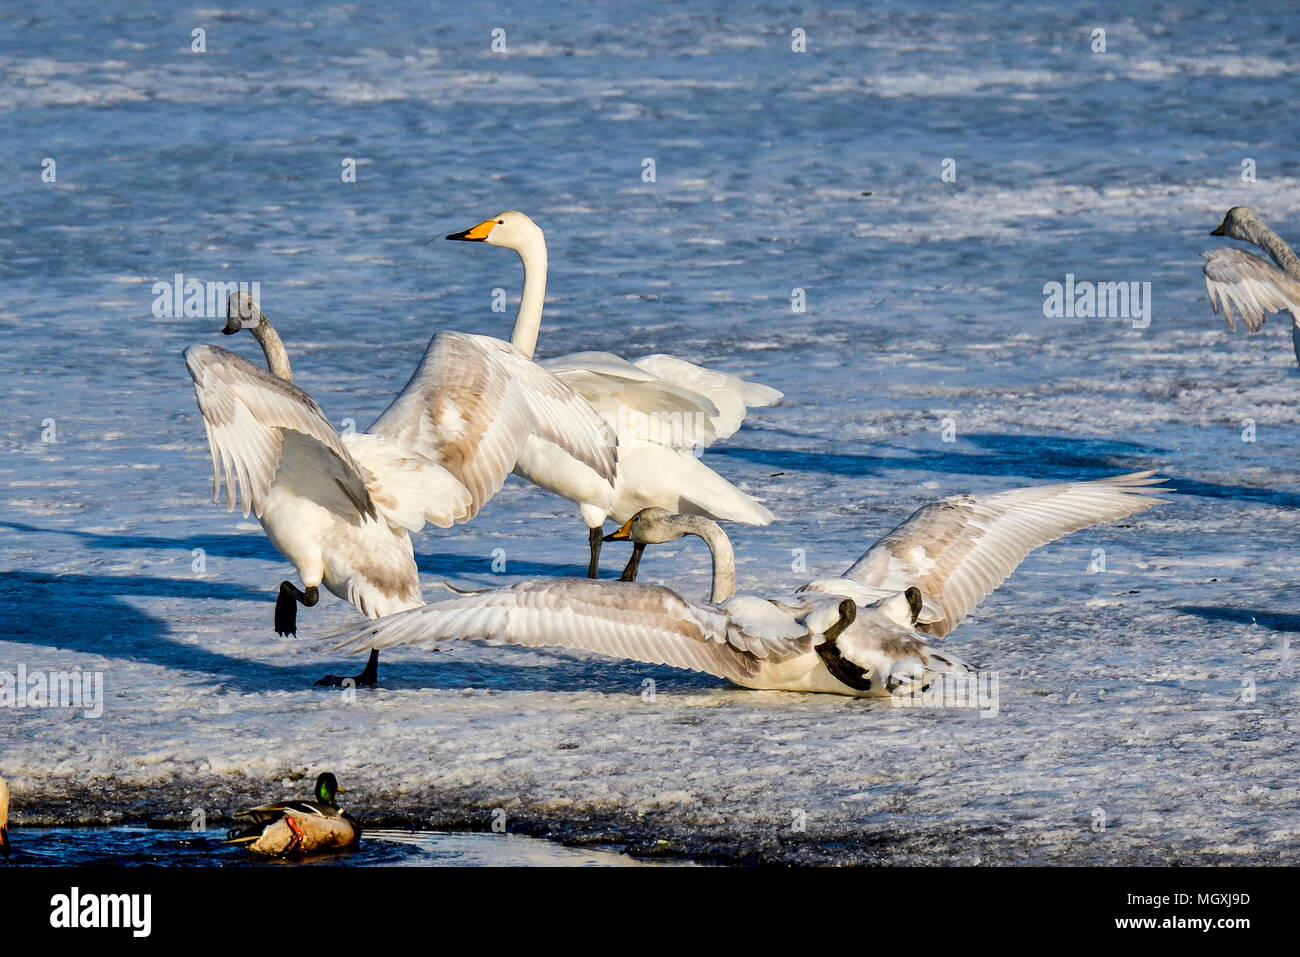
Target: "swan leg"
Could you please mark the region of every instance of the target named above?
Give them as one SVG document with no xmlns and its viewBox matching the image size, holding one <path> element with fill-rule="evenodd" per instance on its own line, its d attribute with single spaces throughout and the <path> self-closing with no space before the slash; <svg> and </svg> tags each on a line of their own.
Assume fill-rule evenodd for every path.
<svg viewBox="0 0 1300 957">
<path fill-rule="evenodd" d="M 619 581 L 634 582 L 639 570 L 639 566 L 642 554 L 645 548 L 645 543 L 641 542 L 634 542 L 633 550 L 628 562 L 621 575 Z"/>
<path fill-rule="evenodd" d="M 276 603 L 274 623 L 275 630 L 280 636 L 296 635 L 296 607 L 300 603 L 307 607 L 315 607 L 319 598 L 318 586 L 310 586 L 305 591 L 299 589 L 287 580 L 281 583 Z"/>
<path fill-rule="evenodd" d="M 346 677 L 329 674 L 314 682 L 315 686 L 336 687 L 375 687 L 378 682 L 378 650 L 372 648 L 366 666 L 358 675 Z"/>
<path fill-rule="evenodd" d="M 1293 347 L 1296 357 L 1298 363 L 1300 363 L 1300 323 L 1293 324 L 1292 331 Z"/>
<path fill-rule="evenodd" d="M 603 522 L 602 525 L 589 529 L 589 546 L 590 556 L 587 577 L 591 579 L 598 578 L 599 557 L 603 540 Z"/>
</svg>

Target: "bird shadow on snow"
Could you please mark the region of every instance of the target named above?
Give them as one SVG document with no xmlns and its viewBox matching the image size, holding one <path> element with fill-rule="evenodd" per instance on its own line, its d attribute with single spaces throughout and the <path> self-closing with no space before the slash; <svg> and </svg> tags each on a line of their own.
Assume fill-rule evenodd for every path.
<svg viewBox="0 0 1300 957">
<path fill-rule="evenodd" d="M 637 701 L 652 690 L 656 696 L 677 693 L 701 693 L 735 688 L 730 683 L 716 676 L 635 662 L 597 657 L 572 657 L 557 649 L 523 649 L 477 641 L 459 642 L 440 642 L 440 652 L 402 652 L 402 657 L 385 659 L 381 651 L 380 687 L 387 690 L 460 691 L 469 688 L 508 692 L 576 692 L 626 696 Z M 364 661 L 363 654 L 340 657 L 337 672 L 355 672 Z M 455 647 L 457 652 L 453 660 L 437 660 Z"/>
<path fill-rule="evenodd" d="M 145 596 L 221 601 L 254 599 L 267 602 L 266 637 L 274 641 L 269 620 L 273 594 L 205 579 L 186 580 L 137 576 L 60 575 L 10 571 L 0 573 L 0 601 L 5 608 L 5 625 L 0 640 L 150 664 L 186 672 L 202 672 L 240 685 L 244 690 L 282 690 L 310 684 L 323 673 L 319 659 L 290 666 L 278 666 L 216 652 L 195 642 L 178 639 L 170 622 L 139 609 L 123 598 Z M 190 620 L 206 618 L 209 606 Z M 222 612 L 210 610 L 214 617 Z"/>
<path fill-rule="evenodd" d="M 417 551 L 416 562 L 422 583 L 426 590 L 426 600 L 432 600 L 428 594 L 429 577 L 452 577 L 462 575 L 494 575 L 492 568 L 492 559 L 476 555 L 469 557 L 452 553 L 421 554 Z M 519 578 L 568 576 L 575 575 L 585 576 L 587 569 L 587 552 L 584 541 L 579 561 L 577 556 L 572 564 L 563 564 L 548 562 L 526 561 L 510 558 L 502 577 L 508 576 L 507 581 L 512 582 Z M 627 556 L 620 556 L 617 567 L 622 568 Z M 606 552 L 602 550 L 602 570 L 605 566 Z"/>
<path fill-rule="evenodd" d="M 331 656 L 326 643 L 313 641 L 305 627 L 303 638 L 279 638 L 271 632 L 269 594 L 199 578 L 192 581 L 134 576 L 57 575 L 12 571 L 0 573 L 0 599 L 7 612 L 2 642 L 40 646 L 208 675 L 241 693 L 309 690 L 326 671 L 348 674 L 361 670 L 361 656 Z M 477 642 L 464 643 L 464 650 L 475 649 L 472 660 L 438 661 L 435 653 L 381 662 L 381 687 L 390 690 L 462 690 L 469 687 L 505 691 L 565 691 L 641 695 L 645 678 L 653 678 L 658 689 L 701 691 L 727 686 L 720 679 L 662 667 L 630 665 L 625 662 L 572 659 L 561 655 L 542 664 L 510 661 L 515 656 L 534 658 L 543 651 L 494 647 Z M 255 598 L 266 603 L 266 649 L 273 655 L 279 643 L 296 651 L 306 643 L 308 650 L 319 653 L 288 666 L 224 654 L 178 636 L 169 622 L 139 609 L 123 598 L 143 595 L 219 601 Z M 43 667 L 34 659 L 26 662 L 29 668 Z"/>
<path fill-rule="evenodd" d="M 1177 605 L 1174 609 L 1183 613 L 1213 620 L 1229 621 L 1246 625 L 1254 624 L 1273 631 L 1284 632 L 1300 632 L 1300 614 L 1295 613 L 1215 606 L 1187 605 Z"/>
<path fill-rule="evenodd" d="M 1053 435 L 992 434 L 968 434 L 943 449 L 909 451 L 905 454 L 824 452 L 730 446 L 710 449 L 710 455 L 730 456 L 785 470 L 822 472 L 843 476 L 884 476 L 899 470 L 998 476 L 1027 476 L 1036 481 L 1067 481 L 1106 477 L 1121 472 L 1158 468 L 1180 494 L 1247 501 L 1281 507 L 1300 508 L 1300 494 L 1272 489 L 1225 485 L 1173 475 L 1160 466 L 1172 453 L 1163 448 L 1121 441 Z"/>
<path fill-rule="evenodd" d="M 175 549 L 189 552 L 201 547 L 208 557 L 261 559 L 285 564 L 285 573 L 271 583 L 278 587 L 280 578 L 294 578 L 294 571 L 276 551 L 264 534 L 250 531 L 244 534 L 207 534 L 180 538 L 129 534 L 114 535 L 60 527 L 46 527 L 11 521 L 0 521 L 0 527 L 30 535 L 46 534 L 71 536 L 89 547 L 122 550 L 150 550 Z M 492 558 L 479 555 L 467 556 L 446 552 L 420 554 L 417 540 L 417 566 L 421 574 L 443 576 L 467 574 L 492 574 Z M 546 577 L 586 572 L 586 546 L 575 534 L 574 560 L 572 564 L 527 561 L 511 558 L 508 564 L 510 576 Z"/>
<path fill-rule="evenodd" d="M 61 527 L 46 527 L 11 521 L 0 521 L 0 527 L 31 535 L 52 535 L 71 536 L 91 548 L 126 550 L 155 550 L 172 549 L 190 552 L 201 547 L 207 555 L 226 558 L 258 558 L 272 560 L 280 558 L 264 535 L 251 532 L 244 534 L 224 534 L 188 535 L 182 538 L 131 534 L 108 534 Z"/>
</svg>

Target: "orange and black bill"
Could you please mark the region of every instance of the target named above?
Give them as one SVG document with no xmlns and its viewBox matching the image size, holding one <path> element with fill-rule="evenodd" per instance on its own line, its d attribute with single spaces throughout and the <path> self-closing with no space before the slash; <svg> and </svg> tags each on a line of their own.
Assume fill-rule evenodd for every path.
<svg viewBox="0 0 1300 957">
<path fill-rule="evenodd" d="M 630 536 L 630 530 L 632 523 L 632 519 L 623 524 L 620 528 L 610 534 L 603 537 L 603 541 L 629 540 Z"/>
<path fill-rule="evenodd" d="M 465 241 L 484 241 L 498 222 L 494 220 L 486 220 L 466 230 L 456 233 L 450 234 L 444 237 L 448 240 Z"/>
</svg>

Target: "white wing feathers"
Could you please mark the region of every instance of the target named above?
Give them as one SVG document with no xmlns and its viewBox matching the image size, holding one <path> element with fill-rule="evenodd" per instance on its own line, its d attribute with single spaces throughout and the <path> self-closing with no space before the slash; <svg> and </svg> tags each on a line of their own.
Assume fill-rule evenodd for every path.
<svg viewBox="0 0 1300 957">
<path fill-rule="evenodd" d="M 860 602 L 917 587 L 924 598 L 917 629 L 941 637 L 951 631 L 1035 549 L 1072 532 L 1096 524 L 1112 521 L 1165 502 L 1154 495 L 1171 489 L 1150 487 L 1162 481 L 1151 470 L 1092 481 L 1032 487 L 979 496 L 954 496 L 926 505 L 869 549 L 843 576 L 848 589 L 836 589 L 837 579 L 809 583 L 808 589 L 835 594 L 842 592 Z"/>
<path fill-rule="evenodd" d="M 219 501 L 223 473 L 230 511 L 240 499 L 244 517 L 252 510 L 260 519 L 268 493 L 282 464 L 294 473 L 289 477 L 299 486 L 315 488 L 319 501 L 353 523 L 378 516 L 367 488 L 367 474 L 354 460 L 317 404 L 306 393 L 227 350 L 215 346 L 197 345 L 186 348 L 184 355 L 204 421 L 213 461 L 214 501 Z"/>
<path fill-rule="evenodd" d="M 1234 307 L 1251 332 L 1258 332 L 1265 320 L 1265 312 L 1289 312 L 1295 323 L 1300 327 L 1300 283 L 1270 262 L 1257 255 L 1235 247 L 1221 247 L 1201 254 L 1207 261 L 1203 267 L 1207 292 L 1213 309 L 1217 314 L 1221 307 L 1229 327 L 1235 331 Z"/>
<path fill-rule="evenodd" d="M 444 529 L 473 515 L 473 500 L 468 489 L 445 468 L 381 436 L 360 432 L 343 436 L 343 443 L 354 458 L 370 476 L 368 487 L 375 506 L 390 524 L 414 532 L 420 531 L 426 522 Z"/>
<path fill-rule="evenodd" d="M 525 581 L 512 586 L 466 595 L 383 618 L 349 632 L 334 648 L 352 651 L 406 644 L 427 647 L 440 640 L 481 638 L 529 647 L 554 646 L 581 649 L 616 657 L 700 671 L 737 682 L 754 676 L 763 660 L 777 661 L 808 650 L 814 642 L 805 629 L 763 629 L 763 634 L 751 635 L 722 608 L 690 601 L 659 585 L 571 578 Z"/>
<path fill-rule="evenodd" d="M 585 352 L 544 360 L 538 363 L 577 390 L 618 434 L 621 441 L 653 442 L 675 448 L 708 447 L 720 437 L 713 423 L 720 412 L 708 397 L 665 381 L 614 354 L 598 352 Z"/>
<path fill-rule="evenodd" d="M 711 420 L 718 439 L 726 439 L 736 432 L 746 417 L 749 409 L 774 405 L 784 397 L 780 391 L 767 386 L 742 379 L 738 376 L 699 366 L 671 355 L 655 354 L 634 360 L 633 364 L 667 382 L 707 397 L 716 407 L 719 413 Z"/>
<path fill-rule="evenodd" d="M 646 356 L 632 362 L 607 352 L 582 352 L 541 361 L 541 365 L 577 389 L 619 433 L 620 440 L 650 441 L 670 447 L 700 449 L 731 436 L 740 426 L 751 408 L 773 405 L 784 397 L 780 391 L 727 373 L 698 366 L 674 356 L 659 354 Z"/>
<path fill-rule="evenodd" d="M 501 341 L 488 337 L 445 332 L 435 337 L 405 388 L 368 430 L 426 457 L 447 469 L 471 492 L 471 517 L 498 491 L 514 467 L 528 437 L 533 434 L 563 449 L 612 484 L 616 468 L 616 442 L 597 413 L 570 387 Z"/>
</svg>

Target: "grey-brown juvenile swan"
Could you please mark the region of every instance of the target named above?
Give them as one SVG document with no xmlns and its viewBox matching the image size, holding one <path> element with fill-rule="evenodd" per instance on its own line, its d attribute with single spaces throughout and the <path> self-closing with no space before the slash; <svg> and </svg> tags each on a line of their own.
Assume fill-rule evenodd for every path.
<svg viewBox="0 0 1300 957">
<path fill-rule="evenodd" d="M 1212 307 L 1217 314 L 1220 306 L 1231 329 L 1236 328 L 1232 310 L 1234 306 L 1251 333 L 1257 332 L 1265 321 L 1265 313 L 1289 313 L 1292 318 L 1292 338 L 1296 359 L 1300 364 L 1300 258 L 1279 235 L 1263 223 L 1249 207 L 1238 206 L 1229 209 L 1222 223 L 1210 234 L 1250 242 L 1266 251 L 1276 266 L 1257 255 L 1236 247 L 1220 247 L 1203 253 L 1205 282 Z"/>
</svg>

